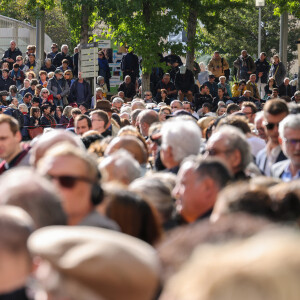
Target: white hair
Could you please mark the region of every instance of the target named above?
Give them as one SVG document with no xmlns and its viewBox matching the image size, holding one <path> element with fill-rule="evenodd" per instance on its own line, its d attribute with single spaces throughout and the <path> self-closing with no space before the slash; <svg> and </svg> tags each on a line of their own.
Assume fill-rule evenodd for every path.
<svg viewBox="0 0 300 300">
<path fill-rule="evenodd" d="M 108 165 L 113 165 L 112 170 L 112 175 L 115 180 L 122 182 L 127 182 L 128 184 L 141 176 L 141 171 L 139 163 L 137 162 L 129 152 L 123 149 L 120 149 L 104 159 L 100 163 L 98 167 L 101 172 L 105 175 L 105 170 Z"/>
<path fill-rule="evenodd" d="M 279 134 L 282 139 L 284 139 L 285 138 L 284 133 L 285 129 L 288 128 L 294 129 L 296 130 L 300 130 L 300 115 L 298 114 L 291 114 L 287 116 L 279 123 Z"/>
<path fill-rule="evenodd" d="M 119 97 L 115 97 L 112 102 L 112 104 L 117 103 L 122 103 L 123 104 L 124 103 L 123 99 Z"/>
<path fill-rule="evenodd" d="M 162 138 L 162 148 L 165 149 L 171 146 L 175 162 L 176 161 L 179 162 L 189 155 L 198 155 L 201 145 L 201 139 L 202 137 L 200 129 L 194 121 L 190 120 L 185 120 L 178 118 L 174 118 L 169 121 L 163 123 L 161 130 Z"/>
</svg>

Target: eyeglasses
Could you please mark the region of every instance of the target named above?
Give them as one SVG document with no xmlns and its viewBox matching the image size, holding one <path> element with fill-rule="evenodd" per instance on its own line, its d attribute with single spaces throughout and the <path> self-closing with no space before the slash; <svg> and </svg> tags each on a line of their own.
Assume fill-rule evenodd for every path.
<svg viewBox="0 0 300 300">
<path fill-rule="evenodd" d="M 298 142 L 299 143 L 300 143 L 300 139 L 290 139 L 284 138 L 283 140 L 288 144 L 292 146 L 296 146 Z"/>
<path fill-rule="evenodd" d="M 78 177 L 72 176 L 59 176 L 47 175 L 47 177 L 51 180 L 56 179 L 62 187 L 69 188 L 73 188 L 76 184 L 77 181 L 82 181 L 91 183 L 91 180 L 85 177 L 79 176 Z"/>
<path fill-rule="evenodd" d="M 263 123 L 268 130 L 273 130 L 276 125 L 278 128 L 279 124 L 280 123 L 273 123 L 263 122 Z"/>
<path fill-rule="evenodd" d="M 91 119 L 92 122 L 97 121 L 102 121 L 104 120 L 98 119 Z"/>
<path fill-rule="evenodd" d="M 22 59 L 16 59 L 16 61 L 22 61 Z"/>
<path fill-rule="evenodd" d="M 224 154 L 229 153 L 233 150 L 229 149 L 225 150 L 219 150 L 215 149 L 211 148 L 213 149 L 208 149 L 205 151 L 207 155 L 208 154 L 210 156 L 215 156 L 221 153 L 226 153 Z"/>
<path fill-rule="evenodd" d="M 171 109 L 178 109 L 180 107 L 177 107 L 171 106 Z"/>
<path fill-rule="evenodd" d="M 70 76 L 72 74 L 65 74 L 65 76 Z"/>
<path fill-rule="evenodd" d="M 145 96 L 152 96 L 149 94 L 145 94 Z"/>
</svg>

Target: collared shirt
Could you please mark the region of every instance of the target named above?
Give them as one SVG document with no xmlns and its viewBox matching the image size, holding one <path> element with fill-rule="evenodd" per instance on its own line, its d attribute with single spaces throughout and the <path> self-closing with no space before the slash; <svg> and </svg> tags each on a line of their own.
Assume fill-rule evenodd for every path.
<svg viewBox="0 0 300 300">
<path fill-rule="evenodd" d="M 278 146 L 272 149 L 269 155 L 267 155 L 267 157 L 264 170 L 263 170 L 266 176 L 271 176 L 271 169 L 272 165 L 276 162 L 278 156 L 281 151 L 281 148 L 278 144 Z"/>
<path fill-rule="evenodd" d="M 287 182 L 298 179 L 300 178 L 300 170 L 298 170 L 298 171 L 295 175 L 294 177 L 292 174 L 290 168 L 290 164 L 288 164 L 284 170 L 281 176 L 281 179 L 285 182 Z"/>
</svg>

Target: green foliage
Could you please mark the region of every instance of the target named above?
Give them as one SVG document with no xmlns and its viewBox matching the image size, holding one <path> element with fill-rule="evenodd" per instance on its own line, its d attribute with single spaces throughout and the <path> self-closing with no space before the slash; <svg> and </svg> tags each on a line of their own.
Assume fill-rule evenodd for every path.
<svg viewBox="0 0 300 300">
<path fill-rule="evenodd" d="M 258 10 L 253 4 L 250 3 L 241 8 L 230 8 L 224 9 L 220 15 L 222 22 L 216 25 L 215 29 L 211 31 L 207 30 L 206 27 L 202 28 L 197 32 L 200 42 L 198 50 L 198 56 L 204 54 L 211 54 L 216 50 L 220 51 L 228 60 L 231 66 L 238 55 L 240 55 L 241 50 L 246 49 L 251 56 L 257 57 L 258 33 Z M 271 3 L 262 8 L 262 51 L 266 52 L 268 57 L 271 57 L 274 53 L 278 53 L 280 25 L 279 16 L 274 16 L 274 9 L 277 7 Z M 291 62 L 295 57 L 293 53 L 296 49 L 295 41 L 300 34 L 299 24 L 297 27 L 297 19 L 293 18 L 289 18 L 289 34 L 288 57 L 288 61 Z"/>
<path fill-rule="evenodd" d="M 267 3 L 273 4 L 275 5 L 274 12 L 275 14 L 279 16 L 282 12 L 287 11 L 295 16 L 295 17 L 300 18 L 300 1 L 298 0 L 268 0 Z"/>
<path fill-rule="evenodd" d="M 170 32 L 178 32 L 180 28 L 176 29 L 176 26 L 179 22 L 173 11 L 167 9 L 166 2 L 158 0 L 153 0 L 149 1 L 145 0 L 133 0 L 129 1 L 117 0 L 113 1 L 109 0 L 99 1 L 99 16 L 109 25 L 111 30 L 110 37 L 122 44 L 126 44 L 133 47 L 135 53 L 143 58 L 143 73 L 147 73 L 151 72 L 152 67 L 159 64 L 159 60 L 158 53 L 162 53 L 169 50 L 172 45 L 166 40 Z"/>
<path fill-rule="evenodd" d="M 71 37 L 69 27 L 67 20 L 62 11 L 60 4 L 60 0 L 55 0 L 54 6 L 51 10 L 45 9 L 45 33 L 49 35 L 50 38 L 60 46 L 71 41 Z M 6 1 L 5 5 L 1 5 L 1 13 L 5 16 L 25 22 L 35 26 L 36 22 L 36 13 L 35 15 L 36 8 L 32 8 L 32 6 L 28 4 L 26 0 L 18 0 L 14 1 Z"/>
</svg>

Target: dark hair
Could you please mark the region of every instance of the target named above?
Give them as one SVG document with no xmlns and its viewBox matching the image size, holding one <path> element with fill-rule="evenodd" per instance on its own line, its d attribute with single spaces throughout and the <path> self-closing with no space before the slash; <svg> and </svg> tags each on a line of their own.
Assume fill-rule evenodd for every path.
<svg viewBox="0 0 300 300">
<path fill-rule="evenodd" d="M 237 104 L 233 103 L 231 103 L 227 106 L 226 113 L 226 114 L 230 114 L 236 111 L 239 111 L 240 109 L 240 108 Z"/>
<path fill-rule="evenodd" d="M 204 107 L 208 108 L 209 111 L 212 111 L 213 106 L 211 106 L 213 105 L 208 102 L 204 102 L 206 103 L 203 103 L 202 107 Z"/>
<path fill-rule="evenodd" d="M 24 96 L 23 98 L 28 98 L 29 96 L 33 97 L 33 95 L 29 92 L 27 92 Z"/>
<path fill-rule="evenodd" d="M 77 124 L 77 122 L 83 120 L 87 120 L 88 128 L 91 128 L 92 126 L 91 120 L 87 115 L 81 114 L 77 116 L 76 116 L 75 120 L 75 124 Z"/>
<path fill-rule="evenodd" d="M 200 91 L 202 91 L 202 89 L 203 89 L 208 86 L 206 85 L 208 84 L 202 84 L 200 87 Z"/>
<path fill-rule="evenodd" d="M 14 63 L 13 66 L 13 68 L 19 68 L 20 67 L 18 63 Z"/>
<path fill-rule="evenodd" d="M 44 112 L 44 111 L 50 107 L 48 104 L 44 104 L 41 106 L 41 110 L 43 114 Z"/>
<path fill-rule="evenodd" d="M 64 59 L 63 58 L 62 63 L 65 63 L 69 65 L 69 63 L 68 59 Z"/>
<path fill-rule="evenodd" d="M 256 106 L 253 102 L 246 101 L 244 102 L 243 102 L 242 106 L 246 107 L 250 107 L 253 115 L 254 114 L 258 111 L 258 110 Z"/>
<path fill-rule="evenodd" d="M 239 83 L 239 87 L 241 84 L 245 84 L 246 86 L 246 81 L 244 80 L 240 80 Z"/>
<path fill-rule="evenodd" d="M 34 103 L 39 103 L 40 104 L 39 98 L 35 97 L 31 100 L 32 105 Z"/>
<path fill-rule="evenodd" d="M 106 207 L 106 215 L 110 218 L 118 223 L 123 233 L 128 234 L 135 237 L 140 239 L 152 245 L 160 239 L 162 234 L 161 227 L 159 223 L 157 215 L 157 211 L 148 203 L 140 197 L 134 193 L 124 190 L 118 189 L 120 190 L 109 191 L 108 196 L 109 200 Z"/>
<path fill-rule="evenodd" d="M 109 122 L 109 118 L 107 112 L 98 109 L 98 110 L 93 111 L 91 114 L 92 115 L 94 114 L 101 118 L 104 122 L 104 127 L 106 127 Z"/>
<path fill-rule="evenodd" d="M 33 85 L 38 85 L 38 80 L 36 79 L 32 79 L 30 83 L 31 87 Z"/>
</svg>

